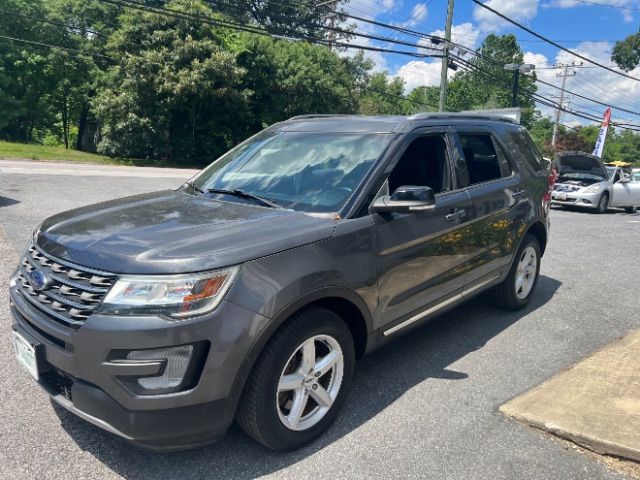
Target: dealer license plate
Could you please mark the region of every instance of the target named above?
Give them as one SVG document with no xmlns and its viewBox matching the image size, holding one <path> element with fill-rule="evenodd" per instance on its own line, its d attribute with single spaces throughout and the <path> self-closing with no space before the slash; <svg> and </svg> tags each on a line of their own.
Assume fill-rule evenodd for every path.
<svg viewBox="0 0 640 480">
<path fill-rule="evenodd" d="M 560 200 L 567 200 L 567 194 L 565 193 L 557 193 L 556 196 L 557 199 Z"/>
<path fill-rule="evenodd" d="M 21 335 L 17 332 L 13 332 L 14 344 L 16 355 L 19 363 L 32 375 L 34 379 L 38 380 L 39 376 L 37 362 L 35 347 Z"/>
</svg>

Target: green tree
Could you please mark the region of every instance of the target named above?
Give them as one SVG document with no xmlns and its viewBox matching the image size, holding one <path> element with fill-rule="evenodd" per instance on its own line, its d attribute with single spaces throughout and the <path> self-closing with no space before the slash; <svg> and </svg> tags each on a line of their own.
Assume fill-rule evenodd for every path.
<svg viewBox="0 0 640 480">
<path fill-rule="evenodd" d="M 342 57 L 327 48 L 302 42 L 291 42 L 250 35 L 240 35 L 239 40 L 233 48 L 237 53 L 238 64 L 245 70 L 242 85 L 253 92 L 250 98 L 251 130 L 256 131 L 268 125 L 295 115 L 317 113 L 352 113 L 357 110 L 358 100 L 357 93 L 365 79 L 368 70 L 372 65 L 361 56 L 351 59 Z"/>
<path fill-rule="evenodd" d="M 110 51 L 120 59 L 119 64 L 108 69 L 101 79 L 93 105 L 102 123 L 102 139 L 98 146 L 99 151 L 112 155 L 164 159 L 174 162 L 206 164 L 245 136 L 248 116 L 248 100 L 250 93 L 242 85 L 245 72 L 236 62 L 235 55 L 225 49 L 225 31 L 215 31 L 211 26 L 194 21 L 172 18 L 157 14 L 137 11 L 127 11 L 121 15 L 121 26 L 110 38 Z M 204 4 L 179 0 L 168 3 L 168 7 L 211 16 L 211 10 Z"/>
<path fill-rule="evenodd" d="M 343 8 L 339 4 L 346 4 L 349 0 L 341 0 L 329 2 L 322 0 L 312 1 L 254 0 L 221 0 L 214 3 L 217 9 L 234 20 L 245 23 L 252 22 L 266 28 L 270 33 L 287 36 L 296 36 L 303 35 L 318 38 L 337 38 L 343 35 L 339 32 L 329 30 L 323 27 L 332 27 L 346 19 L 340 12 Z"/>
<path fill-rule="evenodd" d="M 407 95 L 407 104 L 406 113 L 411 114 L 421 112 L 438 111 L 439 93 L 439 88 L 432 86 L 426 87 L 422 86 L 414 89 Z"/>
<path fill-rule="evenodd" d="M 513 34 L 499 36 L 491 33 L 485 39 L 477 51 L 478 55 L 469 61 L 471 65 L 471 71 L 460 71 L 449 84 L 446 105 L 447 110 L 454 111 L 495 108 L 511 107 L 513 72 L 504 70 L 504 65 L 512 63 L 523 63 L 524 55 Z M 528 127 L 532 122 L 535 103 L 529 96 L 536 91 L 535 77 L 521 74 L 519 92 L 517 103 L 523 110 L 522 124 Z"/>
<path fill-rule="evenodd" d="M 612 51 L 611 60 L 615 62 L 620 68 L 626 71 L 633 70 L 640 62 L 640 32 L 627 37 L 623 40 L 617 42 Z"/>
<path fill-rule="evenodd" d="M 404 80 L 398 77 L 390 78 L 386 72 L 378 72 L 371 75 L 367 84 L 364 88 L 360 98 L 359 113 L 366 115 L 399 115 L 404 114 L 408 111 L 410 102 L 404 98 Z"/>
</svg>

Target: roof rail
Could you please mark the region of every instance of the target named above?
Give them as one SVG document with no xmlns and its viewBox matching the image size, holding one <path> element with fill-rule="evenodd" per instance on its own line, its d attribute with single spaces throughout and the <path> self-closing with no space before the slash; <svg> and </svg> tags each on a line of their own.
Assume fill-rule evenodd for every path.
<svg viewBox="0 0 640 480">
<path fill-rule="evenodd" d="M 476 112 L 471 111 L 467 112 L 423 112 L 417 113 L 407 118 L 410 120 L 435 119 L 472 119 L 483 120 L 500 121 L 508 123 L 517 124 L 519 123 L 519 114 L 517 117 L 514 112 L 486 112 L 480 111 Z"/>
<path fill-rule="evenodd" d="M 318 118 L 341 117 L 351 117 L 354 115 L 346 114 L 305 114 L 303 115 L 298 115 L 290 118 L 287 120 L 295 120 L 308 119 Z"/>
</svg>

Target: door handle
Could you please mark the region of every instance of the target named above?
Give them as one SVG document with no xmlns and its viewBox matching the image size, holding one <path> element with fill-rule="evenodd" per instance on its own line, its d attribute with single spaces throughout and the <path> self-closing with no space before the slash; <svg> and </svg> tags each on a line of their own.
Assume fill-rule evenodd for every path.
<svg viewBox="0 0 640 480">
<path fill-rule="evenodd" d="M 451 213 L 446 215 L 445 217 L 446 221 L 453 221 L 458 219 L 463 218 L 466 216 L 466 211 L 463 209 L 454 209 Z"/>
<path fill-rule="evenodd" d="M 526 192 L 526 190 L 522 190 L 514 192 L 512 194 L 513 199 L 514 198 L 518 198 L 525 194 Z"/>
</svg>

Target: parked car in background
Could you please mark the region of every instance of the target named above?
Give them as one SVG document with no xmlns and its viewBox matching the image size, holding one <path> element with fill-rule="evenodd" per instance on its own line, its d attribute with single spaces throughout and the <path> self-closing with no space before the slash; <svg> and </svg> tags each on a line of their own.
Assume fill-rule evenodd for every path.
<svg viewBox="0 0 640 480">
<path fill-rule="evenodd" d="M 609 207 L 623 208 L 628 212 L 633 212 L 640 203 L 640 182 L 636 181 L 630 168 L 615 166 L 606 166 L 599 157 L 582 152 L 562 152 L 557 155 L 553 165 L 558 177 L 552 193 L 552 204 L 557 205 L 578 207 L 591 209 L 598 213 L 605 213 Z"/>
<path fill-rule="evenodd" d="M 547 241 L 552 174 L 523 126 L 490 116 L 433 113 L 407 117 L 301 116 L 272 126 L 231 150 L 180 188 L 106 202 L 53 216 L 38 227 L 24 252 L 10 286 L 14 342 L 19 360 L 57 403 L 86 420 L 128 440 L 153 448 L 189 448 L 220 438 L 234 419 L 255 440 L 275 450 L 294 450 L 321 435 L 335 419 L 351 386 L 356 359 L 476 294 L 488 292 L 498 306 L 513 310 L 527 306 L 534 291 Z"/>
</svg>

